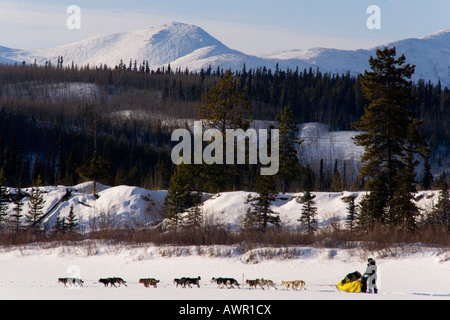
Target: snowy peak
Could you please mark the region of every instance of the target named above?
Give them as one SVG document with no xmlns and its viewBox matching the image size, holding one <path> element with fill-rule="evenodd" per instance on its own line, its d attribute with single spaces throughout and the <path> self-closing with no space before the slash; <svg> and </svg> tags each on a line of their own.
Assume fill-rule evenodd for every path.
<svg viewBox="0 0 450 320">
<path fill-rule="evenodd" d="M 63 56 L 65 65 L 74 63 L 80 66 L 105 64 L 111 67 L 119 65 L 121 61 L 127 66 L 131 60 L 140 64 L 144 61 L 148 61 L 150 69 L 154 69 L 171 64 L 172 68 L 188 69 L 192 71 L 198 71 L 209 66 L 215 68 L 219 67 L 224 69 L 241 70 L 244 64 L 249 68 L 265 67 L 273 69 L 278 64 L 279 68 L 284 69 L 289 68 L 302 70 L 310 67 L 314 69 L 318 68 L 323 72 L 360 74 L 369 68 L 369 57 L 375 55 L 376 49 L 386 46 L 396 47 L 398 53 L 404 53 L 408 62 L 417 65 L 413 80 L 426 79 L 436 83 L 440 80 L 443 85 L 450 86 L 450 29 L 443 30 L 420 38 L 410 38 L 369 49 L 347 50 L 320 48 L 287 51 L 261 57 L 252 56 L 229 48 L 198 26 L 177 22 L 173 22 L 161 26 L 107 35 L 99 35 L 79 42 L 47 49 L 23 50 L 0 47 L 0 63 L 7 63 L 22 62 L 43 64 L 50 59 L 55 64 L 59 56 Z"/>
<path fill-rule="evenodd" d="M 150 67 L 154 68 L 166 65 L 195 51 L 207 47 L 214 47 L 223 53 L 232 51 L 199 27 L 177 22 L 173 22 L 159 27 L 153 27 L 134 31 L 105 35 L 95 36 L 79 42 L 47 49 L 31 50 L 0 50 L 0 56 L 4 53 L 4 58 L 21 62 L 33 63 L 35 59 L 37 63 L 41 64 L 49 60 L 56 63 L 58 56 L 63 56 L 66 63 L 74 63 L 80 65 L 93 65 L 106 64 L 110 66 L 115 66 L 122 62 L 127 65 L 130 59 L 140 63 L 144 60 L 148 60 Z"/>
<path fill-rule="evenodd" d="M 410 38 L 382 45 L 369 49 L 347 50 L 343 50 L 323 48 L 315 48 L 303 50 L 294 50 L 277 53 L 265 57 L 272 59 L 280 59 L 286 61 L 300 61 L 308 63 L 315 68 L 319 68 L 322 72 L 341 73 L 345 73 L 349 72 L 355 76 L 370 68 L 368 61 L 371 56 L 375 56 L 377 49 L 387 47 L 396 47 L 398 54 L 405 54 L 408 63 L 416 65 L 416 70 L 413 76 L 414 81 L 421 79 L 430 80 L 435 83 L 439 82 L 450 87 L 450 29 L 446 29 L 420 38 Z"/>
<path fill-rule="evenodd" d="M 152 28 L 134 32 L 135 34 L 142 32 L 141 46 L 149 53 L 151 53 L 154 58 L 154 64 L 165 64 L 180 58 L 197 50 L 202 48 L 214 46 L 223 50 L 227 50 L 228 49 L 219 41 L 207 33 L 199 27 L 182 23 L 174 22 L 158 28 Z"/>
<path fill-rule="evenodd" d="M 446 38 L 448 41 L 450 38 L 450 27 L 449 29 L 445 29 L 438 31 L 438 32 L 427 35 L 419 39 L 421 39 L 438 38 Z"/>
</svg>

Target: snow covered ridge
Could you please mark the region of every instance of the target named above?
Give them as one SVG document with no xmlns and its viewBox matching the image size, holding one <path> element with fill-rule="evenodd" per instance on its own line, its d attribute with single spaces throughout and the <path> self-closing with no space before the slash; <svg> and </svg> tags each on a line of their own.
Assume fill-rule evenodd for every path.
<svg viewBox="0 0 450 320">
<path fill-rule="evenodd" d="M 148 61 L 150 69 L 156 69 L 170 64 L 173 69 L 179 68 L 183 70 L 198 71 L 205 69 L 210 65 L 214 68 L 220 67 L 224 69 L 241 70 L 244 64 L 248 68 L 266 67 L 272 69 L 278 64 L 279 68 L 284 69 L 289 68 L 302 70 L 310 67 L 314 69 L 319 68 L 322 72 L 358 74 L 369 68 L 368 60 L 371 55 L 375 55 L 376 49 L 384 46 L 369 49 L 345 50 L 322 48 L 314 48 L 303 50 L 295 50 L 257 57 L 240 52 L 229 48 L 199 27 L 183 23 L 174 22 L 162 26 L 108 35 L 100 35 L 78 42 L 53 48 L 24 50 L 0 47 L 0 63 L 20 63 L 24 61 L 28 64 L 36 63 L 43 64 L 50 60 L 55 65 L 59 56 L 63 56 L 65 65 L 69 65 L 73 62 L 80 66 L 89 65 L 106 65 L 113 67 L 122 63 L 128 66 L 130 60 L 139 62 Z M 436 83 L 440 80 L 443 85 L 450 86 L 450 28 L 419 38 L 407 39 L 385 44 L 390 47 L 395 46 L 398 53 L 404 53 L 408 62 L 417 65 L 413 80 L 422 79 Z"/>
<path fill-rule="evenodd" d="M 97 184 L 97 197 L 92 194 L 92 183 L 88 182 L 74 186 L 50 186 L 39 188 L 43 193 L 45 201 L 43 225 L 47 230 L 51 229 L 58 217 L 61 219 L 69 215 L 71 205 L 78 220 L 82 231 L 88 231 L 92 228 L 102 224 L 112 228 L 125 226 L 144 227 L 151 227 L 163 221 L 163 208 L 167 190 L 154 191 L 132 186 L 119 186 L 113 187 Z M 253 192 L 238 191 L 216 194 L 206 194 L 202 209 L 206 220 L 238 230 L 242 227 L 242 220 L 250 206 L 248 202 L 257 194 Z M 347 203 L 343 200 L 349 196 L 354 196 L 356 205 L 367 192 L 361 191 L 359 192 L 314 192 L 318 213 L 317 219 L 320 227 L 326 227 L 333 223 L 344 224 L 347 214 Z M 297 228 L 303 205 L 300 200 L 303 193 L 287 193 L 278 195 L 277 200 L 272 203 L 272 210 L 280 214 L 282 228 Z M 418 205 L 425 213 L 431 211 L 433 205 L 437 203 L 439 191 L 421 191 L 417 193 Z M 22 199 L 24 215 L 28 211 L 28 196 Z M 14 214 L 14 204 L 10 203 L 8 209 L 9 214 Z M 31 187 L 20 190 L 26 194 L 31 194 Z M 11 189 L 10 193 L 15 193 L 16 189 Z M 67 191 L 71 194 L 66 198 Z"/>
</svg>

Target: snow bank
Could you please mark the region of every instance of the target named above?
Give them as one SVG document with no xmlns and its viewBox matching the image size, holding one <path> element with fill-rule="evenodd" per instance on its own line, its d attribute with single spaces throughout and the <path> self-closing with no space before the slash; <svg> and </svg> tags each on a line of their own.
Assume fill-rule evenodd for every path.
<svg viewBox="0 0 450 320">
<path fill-rule="evenodd" d="M 162 213 L 167 190 L 154 191 L 132 186 L 119 186 L 113 187 L 97 184 L 97 196 L 92 195 L 93 186 L 91 181 L 71 187 L 63 186 L 49 186 L 41 188 L 46 202 L 43 212 L 47 212 L 64 197 L 68 189 L 72 192 L 69 198 L 62 201 L 49 216 L 45 217 L 44 224 L 47 229 L 52 227 L 59 215 L 61 219 L 68 216 L 72 205 L 75 214 L 83 230 L 88 230 L 94 222 L 109 223 L 111 227 L 127 225 L 140 226 L 147 226 L 157 224 L 163 219 Z M 232 229 L 239 229 L 252 199 L 256 196 L 255 192 L 238 191 L 215 194 L 206 194 L 202 208 L 206 221 L 223 224 Z M 347 214 L 347 204 L 344 200 L 350 196 L 355 197 L 355 203 L 358 204 L 366 193 L 365 191 L 349 192 L 313 192 L 318 210 L 317 219 L 320 227 L 325 227 L 333 223 L 344 224 Z M 298 228 L 303 205 L 300 200 L 304 193 L 280 193 L 272 204 L 272 210 L 279 213 L 283 228 Z M 428 213 L 438 201 L 438 191 L 419 191 L 416 196 L 418 206 Z M 23 199 L 24 204 L 23 213 L 28 212 L 28 204 L 29 196 Z M 32 188 L 26 188 L 21 191 L 31 195 Z M 8 213 L 12 214 L 15 206 L 10 203 Z"/>
</svg>

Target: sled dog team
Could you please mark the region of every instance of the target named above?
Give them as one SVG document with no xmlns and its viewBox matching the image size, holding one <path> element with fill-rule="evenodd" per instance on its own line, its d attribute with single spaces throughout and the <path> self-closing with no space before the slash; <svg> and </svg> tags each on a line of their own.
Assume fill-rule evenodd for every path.
<svg viewBox="0 0 450 320">
<path fill-rule="evenodd" d="M 226 287 L 229 289 L 236 287 L 240 289 L 240 285 L 236 279 L 232 278 L 213 277 L 210 282 L 217 285 L 218 289 Z M 245 284 L 249 285 L 249 289 L 257 289 L 257 286 L 264 290 L 264 287 L 277 289 L 276 285 L 272 280 L 264 279 L 257 279 L 253 280 L 246 279 Z M 196 278 L 191 278 L 185 277 L 179 278 L 175 278 L 173 282 L 178 287 L 186 288 L 186 286 L 192 287 L 193 284 L 200 288 L 200 283 L 201 277 L 199 276 Z M 120 287 L 122 284 L 126 286 L 126 281 L 119 277 L 111 277 L 107 278 L 99 278 L 98 283 L 104 284 L 105 287 L 117 287 L 116 284 Z M 83 287 L 84 281 L 78 278 L 58 278 L 58 283 L 64 284 L 64 287 L 73 287 Z M 282 281 L 281 285 L 287 289 L 292 288 L 292 290 L 298 290 L 306 289 L 304 280 L 295 280 L 293 281 Z M 157 289 L 157 285 L 160 281 L 153 278 L 139 278 L 139 283 L 144 285 L 147 288 L 151 286 Z"/>
<path fill-rule="evenodd" d="M 378 293 L 377 284 L 377 268 L 375 260 L 369 257 L 366 272 L 362 275 L 357 271 L 350 273 L 341 281 L 335 286 L 338 290 L 348 292 Z M 258 285 L 264 291 L 264 287 L 277 289 L 276 284 L 271 280 L 262 278 L 258 278 L 253 280 L 248 279 L 244 282 L 249 286 L 249 289 L 257 289 Z M 217 287 L 222 289 L 226 287 L 229 289 L 236 287 L 240 289 L 240 285 L 237 280 L 233 278 L 213 277 L 210 282 L 217 285 Z M 191 289 L 193 284 L 200 288 L 200 283 L 201 277 L 199 276 L 196 278 L 187 278 L 189 277 L 175 278 L 173 281 L 177 288 L 179 286 L 185 289 L 188 285 Z M 293 280 L 291 281 L 281 281 L 281 285 L 288 291 L 290 287 L 294 291 L 305 289 L 305 281 L 301 280 Z M 116 284 L 127 286 L 125 281 L 119 277 L 112 277 L 108 278 L 102 278 L 97 281 L 105 286 L 116 287 Z M 84 281 L 78 278 L 58 278 L 58 283 L 62 283 L 66 287 L 83 287 Z M 138 281 L 147 288 L 152 285 L 155 289 L 160 281 L 153 278 L 142 278 Z"/>
</svg>

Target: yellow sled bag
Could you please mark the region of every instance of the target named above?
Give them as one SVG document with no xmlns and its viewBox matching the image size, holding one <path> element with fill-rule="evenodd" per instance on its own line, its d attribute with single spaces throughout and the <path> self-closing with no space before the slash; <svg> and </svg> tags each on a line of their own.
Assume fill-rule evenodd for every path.
<svg viewBox="0 0 450 320">
<path fill-rule="evenodd" d="M 342 281 L 340 281 L 336 287 L 340 290 L 346 292 L 352 292 L 359 293 L 361 292 L 362 284 L 361 279 L 360 281 L 361 275 L 359 272 L 355 271 L 354 273 L 351 273 L 346 276 Z"/>
<path fill-rule="evenodd" d="M 338 289 L 345 292 L 349 292 L 360 293 L 361 291 L 362 284 L 360 280 L 357 280 L 355 281 L 343 284 L 342 281 L 338 283 L 337 287 Z"/>
</svg>

